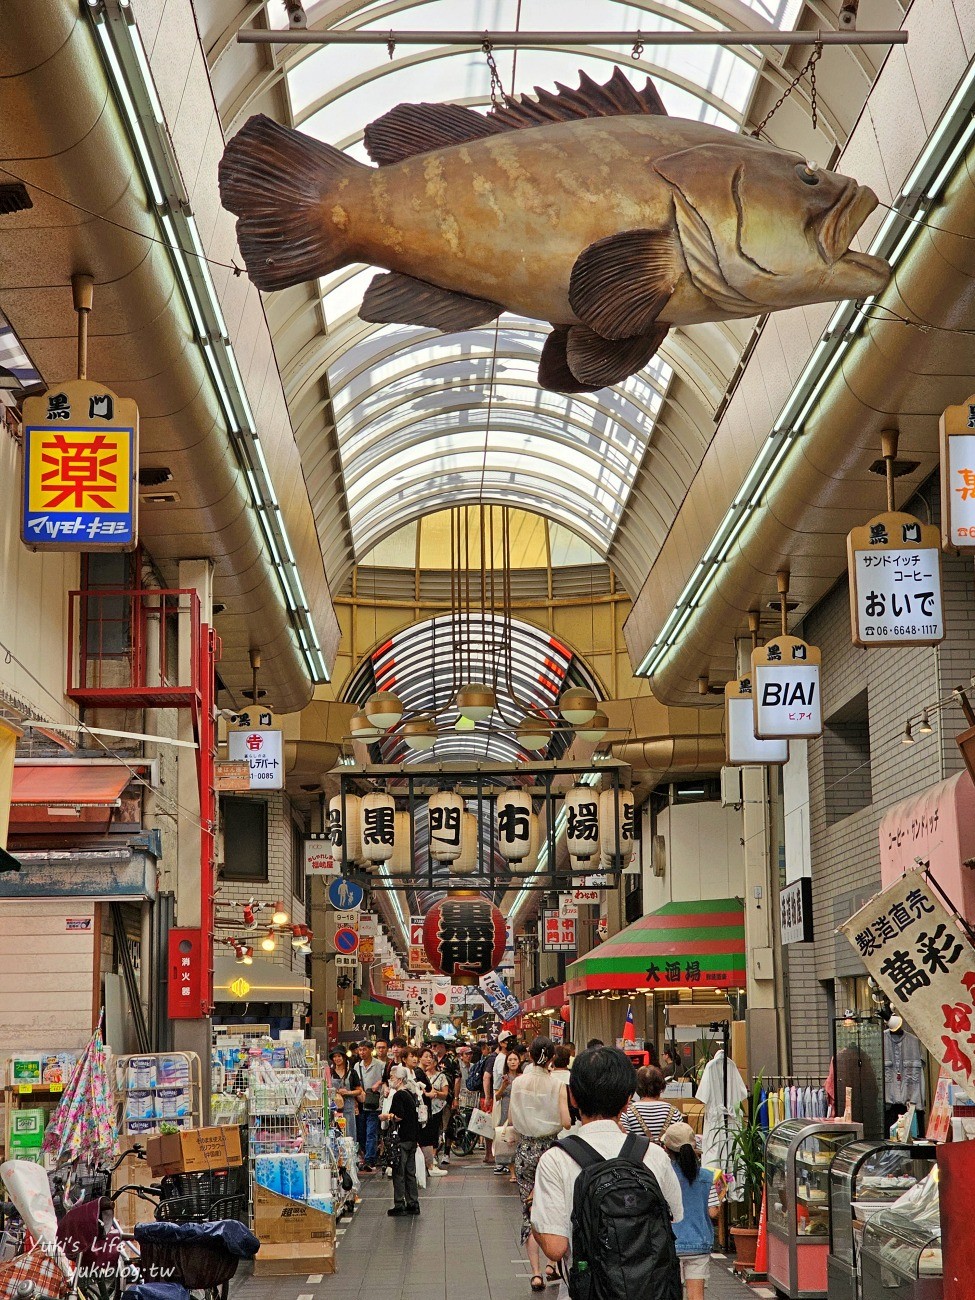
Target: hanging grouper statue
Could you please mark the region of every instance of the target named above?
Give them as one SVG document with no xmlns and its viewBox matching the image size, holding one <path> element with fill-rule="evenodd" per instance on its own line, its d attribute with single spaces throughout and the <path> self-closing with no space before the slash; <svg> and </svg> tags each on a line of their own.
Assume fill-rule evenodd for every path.
<svg viewBox="0 0 975 1300">
<path fill-rule="evenodd" d="M 849 250 L 851 240 L 878 201 L 872 191 L 849 178 L 808 165 L 800 156 L 697 121 L 669 118 L 652 83 L 638 93 L 618 68 L 604 87 L 582 74 L 580 89 L 537 90 L 486 115 L 452 104 L 400 105 L 365 129 L 365 145 L 377 169 L 263 116 L 252 117 L 228 145 L 220 165 L 221 200 L 238 218 L 238 241 L 252 281 L 263 290 L 283 289 L 359 261 L 385 268 L 366 291 L 359 316 L 370 322 L 413 324 L 449 332 L 483 326 L 505 310 L 553 324 L 538 365 L 540 386 L 559 392 L 589 392 L 618 382 L 645 366 L 672 327 L 744 317 L 805 304 L 872 295 L 884 288 L 891 270 L 881 259 Z"/>
</svg>

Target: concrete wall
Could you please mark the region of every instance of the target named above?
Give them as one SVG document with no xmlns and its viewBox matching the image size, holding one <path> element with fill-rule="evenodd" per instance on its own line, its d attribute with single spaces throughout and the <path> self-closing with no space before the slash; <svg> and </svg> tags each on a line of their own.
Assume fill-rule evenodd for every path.
<svg viewBox="0 0 975 1300">
<path fill-rule="evenodd" d="M 741 845 L 742 813 L 734 808 L 722 808 L 718 801 L 670 805 L 657 815 L 654 833 L 663 837 L 666 847 L 666 870 L 663 877 L 655 877 L 650 869 L 648 845 L 643 878 L 643 912 L 649 913 L 670 902 L 742 896 L 744 889 L 744 865 Z"/>
</svg>

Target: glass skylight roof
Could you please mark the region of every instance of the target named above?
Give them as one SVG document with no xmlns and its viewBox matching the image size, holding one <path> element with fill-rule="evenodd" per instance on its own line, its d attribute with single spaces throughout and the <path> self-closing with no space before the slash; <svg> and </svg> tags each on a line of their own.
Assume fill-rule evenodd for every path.
<svg viewBox="0 0 975 1300">
<path fill-rule="evenodd" d="M 610 549 L 671 378 L 671 368 L 658 356 L 645 371 L 613 389 L 582 397 L 543 393 L 536 383 L 537 360 L 549 326 L 505 315 L 498 326 L 444 335 L 411 327 L 366 325 L 356 313 L 375 269 L 351 266 L 322 281 L 322 307 L 327 329 L 315 358 L 325 369 L 335 411 L 355 555 L 359 559 L 391 533 L 445 505 L 481 501 L 516 505 L 559 521 L 605 556 Z M 651 74 L 669 113 L 737 129 L 747 111 L 760 62 L 756 50 L 652 45 L 653 30 L 745 26 L 749 9 L 756 28 L 794 26 L 801 0 L 730 0 L 724 23 L 720 5 L 695 6 L 680 0 L 559 0 L 395 0 L 342 6 L 340 26 L 401 30 L 602 30 L 641 33 L 645 51 L 638 62 L 621 48 L 530 48 L 495 53 L 504 88 L 520 93 L 558 81 L 575 86 L 581 69 L 602 83 L 619 64 L 637 86 Z M 489 76 L 483 53 L 469 49 L 400 45 L 389 59 L 383 46 L 296 47 L 284 54 L 293 119 L 303 130 L 367 162 L 361 139 L 366 126 L 401 102 L 452 101 L 483 109 L 489 102 Z M 309 25 L 328 20 L 323 3 L 309 9 Z M 270 5 L 269 17 L 280 26 L 280 5 Z"/>
</svg>

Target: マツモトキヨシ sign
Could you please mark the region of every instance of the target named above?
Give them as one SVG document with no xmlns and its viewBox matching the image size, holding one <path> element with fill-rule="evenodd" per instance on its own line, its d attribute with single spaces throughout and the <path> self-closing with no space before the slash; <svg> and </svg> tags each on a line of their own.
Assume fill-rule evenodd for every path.
<svg viewBox="0 0 975 1300">
<path fill-rule="evenodd" d="M 137 486 L 139 411 L 135 402 L 89 380 L 79 378 L 50 389 L 42 396 L 26 398 L 23 405 L 24 429 L 22 539 L 30 549 L 131 551 L 138 544 L 138 495 Z"/>
</svg>

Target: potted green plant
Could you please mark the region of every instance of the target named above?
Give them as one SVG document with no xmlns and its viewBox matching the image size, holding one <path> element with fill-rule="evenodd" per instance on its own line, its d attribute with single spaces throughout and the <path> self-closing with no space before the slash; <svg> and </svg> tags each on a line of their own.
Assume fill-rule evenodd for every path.
<svg viewBox="0 0 975 1300">
<path fill-rule="evenodd" d="M 761 1127 L 759 1112 L 761 1103 L 762 1079 L 760 1074 L 753 1082 L 750 1095 L 739 1111 L 740 1122 L 732 1132 L 731 1151 L 732 1172 L 734 1177 L 735 1199 L 740 1211 L 740 1225 L 731 1229 L 736 1249 L 735 1271 L 751 1271 L 754 1267 L 757 1244 L 759 1221 L 765 1184 L 765 1159 L 766 1131 Z"/>
</svg>

